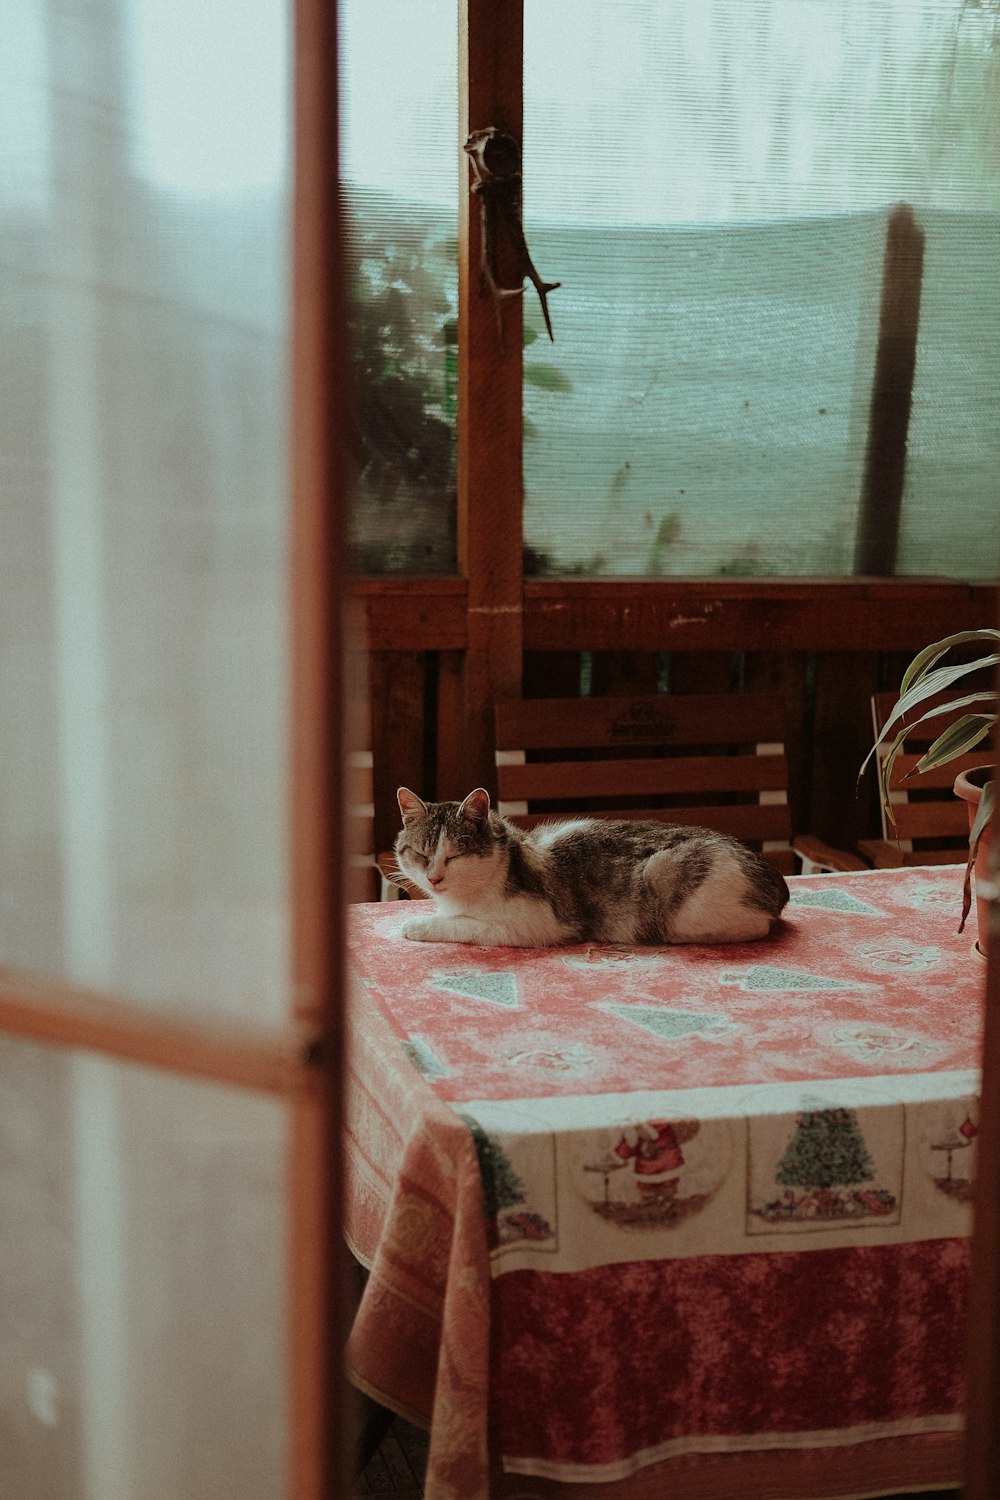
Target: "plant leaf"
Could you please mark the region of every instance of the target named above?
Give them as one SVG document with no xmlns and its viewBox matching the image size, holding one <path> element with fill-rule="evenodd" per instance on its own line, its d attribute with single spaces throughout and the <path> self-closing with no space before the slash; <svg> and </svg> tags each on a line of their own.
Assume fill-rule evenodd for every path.
<svg viewBox="0 0 1000 1500">
<path fill-rule="evenodd" d="M 970 844 L 974 858 L 977 851 L 984 832 L 993 814 L 995 801 L 995 783 L 991 780 L 984 785 L 981 798 L 970 831 Z"/>
<path fill-rule="evenodd" d="M 995 800 L 994 782 L 990 780 L 985 784 L 976 814 L 971 826 L 969 840 L 970 851 L 966 866 L 963 887 L 963 904 L 959 932 L 963 931 L 971 906 L 972 894 L 971 887 L 974 865 L 985 830 L 992 817 Z"/>
<path fill-rule="evenodd" d="M 938 669 L 925 675 L 921 681 L 913 683 L 898 699 L 892 714 L 886 722 L 876 742 L 877 747 L 909 712 L 972 671 L 995 665 L 1000 661 L 1000 654 L 993 653 L 988 657 L 979 659 L 974 663 L 961 664 Z M 929 709 L 912 724 L 923 722 L 924 718 L 932 717 L 952 710 L 954 703 Z M 997 696 L 990 690 L 983 689 L 982 700 Z"/>
<path fill-rule="evenodd" d="M 896 827 L 896 821 L 890 795 L 891 781 L 895 760 L 901 750 L 906 737 L 910 730 L 907 726 L 898 732 L 891 746 L 879 765 L 880 793 L 883 805 L 891 826 Z"/>
<path fill-rule="evenodd" d="M 965 924 L 971 908 L 972 894 L 971 886 L 974 858 L 971 852 L 965 868 L 963 887 L 963 899 L 960 923 L 958 930 L 959 934 L 964 930 Z"/>
<path fill-rule="evenodd" d="M 914 682 L 918 679 L 943 655 L 954 646 L 972 641 L 1000 640 L 1000 630 L 989 627 L 983 627 L 972 630 L 955 633 L 927 646 L 914 658 L 906 669 L 900 683 L 899 693 L 901 698 Z"/>
<path fill-rule="evenodd" d="M 918 761 L 912 775 L 946 764 L 968 752 L 988 736 L 995 720 L 995 715 L 971 714 L 963 716 L 938 736 Z"/>
</svg>

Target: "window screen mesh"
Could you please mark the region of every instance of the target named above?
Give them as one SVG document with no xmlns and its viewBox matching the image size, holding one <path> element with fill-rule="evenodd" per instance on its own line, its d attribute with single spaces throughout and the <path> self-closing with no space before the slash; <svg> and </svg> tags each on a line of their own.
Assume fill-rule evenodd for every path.
<svg viewBox="0 0 1000 1500">
<path fill-rule="evenodd" d="M 1000 297 L 996 274 L 1000 229 L 1000 8 L 995 0 L 863 0 L 642 0 L 611 6 L 595 0 L 525 0 L 525 218 L 531 251 L 544 276 L 564 283 L 551 299 L 556 344 L 535 337 L 526 351 L 525 534 L 528 569 L 541 573 L 746 575 L 810 575 L 851 572 L 865 465 L 888 217 L 894 203 L 908 202 L 925 237 L 924 272 L 897 572 L 979 577 L 995 572 L 1000 531 L 994 478 L 1000 457 Z M 542 327 L 529 306 L 529 339 Z"/>
</svg>

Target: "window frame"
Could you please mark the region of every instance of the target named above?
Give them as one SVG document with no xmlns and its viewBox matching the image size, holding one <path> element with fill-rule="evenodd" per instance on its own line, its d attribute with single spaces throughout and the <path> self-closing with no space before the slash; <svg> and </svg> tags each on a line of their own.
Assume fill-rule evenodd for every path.
<svg viewBox="0 0 1000 1500">
<path fill-rule="evenodd" d="M 294 34 L 294 98 L 293 306 L 289 577 L 291 703 L 289 712 L 290 772 L 288 828 L 293 1012 L 283 1028 L 234 1027 L 157 1012 L 137 1000 L 10 968 L 0 970 L 0 1036 L 127 1061 L 141 1068 L 243 1089 L 283 1100 L 288 1110 L 290 1143 L 285 1176 L 286 1500 L 326 1500 L 353 1488 L 353 1407 L 342 1367 L 353 1302 L 341 1243 L 344 955 L 345 666 L 349 643 L 345 616 L 348 486 L 342 413 L 346 398 L 346 319 L 337 143 L 337 8 L 335 0 L 289 0 Z"/>
</svg>

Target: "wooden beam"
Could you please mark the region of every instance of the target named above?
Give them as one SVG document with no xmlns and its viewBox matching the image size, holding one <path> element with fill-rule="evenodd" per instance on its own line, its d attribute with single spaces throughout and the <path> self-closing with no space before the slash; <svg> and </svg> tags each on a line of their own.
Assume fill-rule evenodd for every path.
<svg viewBox="0 0 1000 1500">
<path fill-rule="evenodd" d="M 352 591 L 362 614 L 370 650 L 464 650 L 467 642 L 466 604 L 468 587 L 465 579 L 387 579 L 355 581 Z"/>
<path fill-rule="evenodd" d="M 470 191 L 471 165 L 461 148 L 471 131 L 496 125 L 521 142 L 523 0 L 459 0 L 459 149 L 460 159 L 458 405 L 458 544 L 460 569 L 467 582 L 467 638 L 463 677 L 463 756 L 470 782 L 493 788 L 492 703 L 498 698 L 518 695 L 521 685 L 523 641 L 522 596 L 522 299 L 509 297 L 501 307 L 502 335 L 498 330 L 494 303 L 481 286 L 482 243 L 479 204 Z"/>
<path fill-rule="evenodd" d="M 873 649 L 902 653 L 905 662 L 929 640 L 994 616 L 996 588 L 991 582 L 964 583 L 939 579 L 673 580 L 577 579 L 526 580 L 523 607 L 525 649 L 533 652 L 628 651 L 848 651 Z M 466 645 L 465 579 L 365 580 L 357 585 L 373 650 L 460 650 Z"/>
<path fill-rule="evenodd" d="M 731 581 L 727 580 L 552 580 L 527 579 L 524 591 L 525 649 L 533 651 L 624 650 L 651 651 L 856 651 L 860 650 L 915 651 L 931 640 L 974 622 L 995 618 L 997 589 L 993 583 L 967 584 L 949 581 L 852 579 Z"/>
<path fill-rule="evenodd" d="M 868 437 L 855 551 L 854 573 L 889 576 L 894 573 L 905 476 L 906 454 L 917 349 L 925 237 L 908 203 L 897 204 L 888 220 L 877 350 L 870 408 Z"/>
<path fill-rule="evenodd" d="M 321 1038 L 307 1027 L 292 1026 L 282 1031 L 249 1026 L 242 1021 L 228 1025 L 143 1009 L 134 1002 L 61 981 L 47 980 L 14 969 L 0 970 L 0 1032 L 34 1042 L 95 1052 L 128 1063 L 142 1064 L 181 1075 L 285 1097 L 316 1090 L 325 1053 Z"/>
<path fill-rule="evenodd" d="M 294 1011 L 322 1037 L 319 1089 L 293 1102 L 288 1186 L 287 1299 L 287 1500 L 323 1500 L 350 1492 L 353 1441 L 342 1359 L 352 1303 L 339 1249 L 343 1194 L 340 1140 L 342 1125 L 344 855 L 346 826 L 345 629 L 348 488 L 345 431 L 349 394 L 342 218 L 338 181 L 337 0 L 294 0 L 294 151 L 291 466 L 291 799 L 292 970 Z"/>
</svg>

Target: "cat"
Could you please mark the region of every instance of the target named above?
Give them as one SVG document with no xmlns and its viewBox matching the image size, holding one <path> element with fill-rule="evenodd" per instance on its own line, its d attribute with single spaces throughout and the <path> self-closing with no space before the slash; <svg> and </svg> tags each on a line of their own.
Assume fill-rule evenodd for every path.
<svg viewBox="0 0 1000 1500">
<path fill-rule="evenodd" d="M 435 914 L 411 918 L 401 930 L 408 940 L 500 946 L 553 946 L 588 941 L 624 945 L 742 942 L 766 937 L 790 895 L 784 878 L 766 859 L 732 837 L 711 829 L 650 821 L 615 821 L 583 818 L 540 824 L 525 833 L 492 810 L 488 791 L 478 787 L 461 801 L 426 803 L 406 787 L 396 793 L 404 825 L 394 847 L 401 874 L 434 900 Z"/>
</svg>

